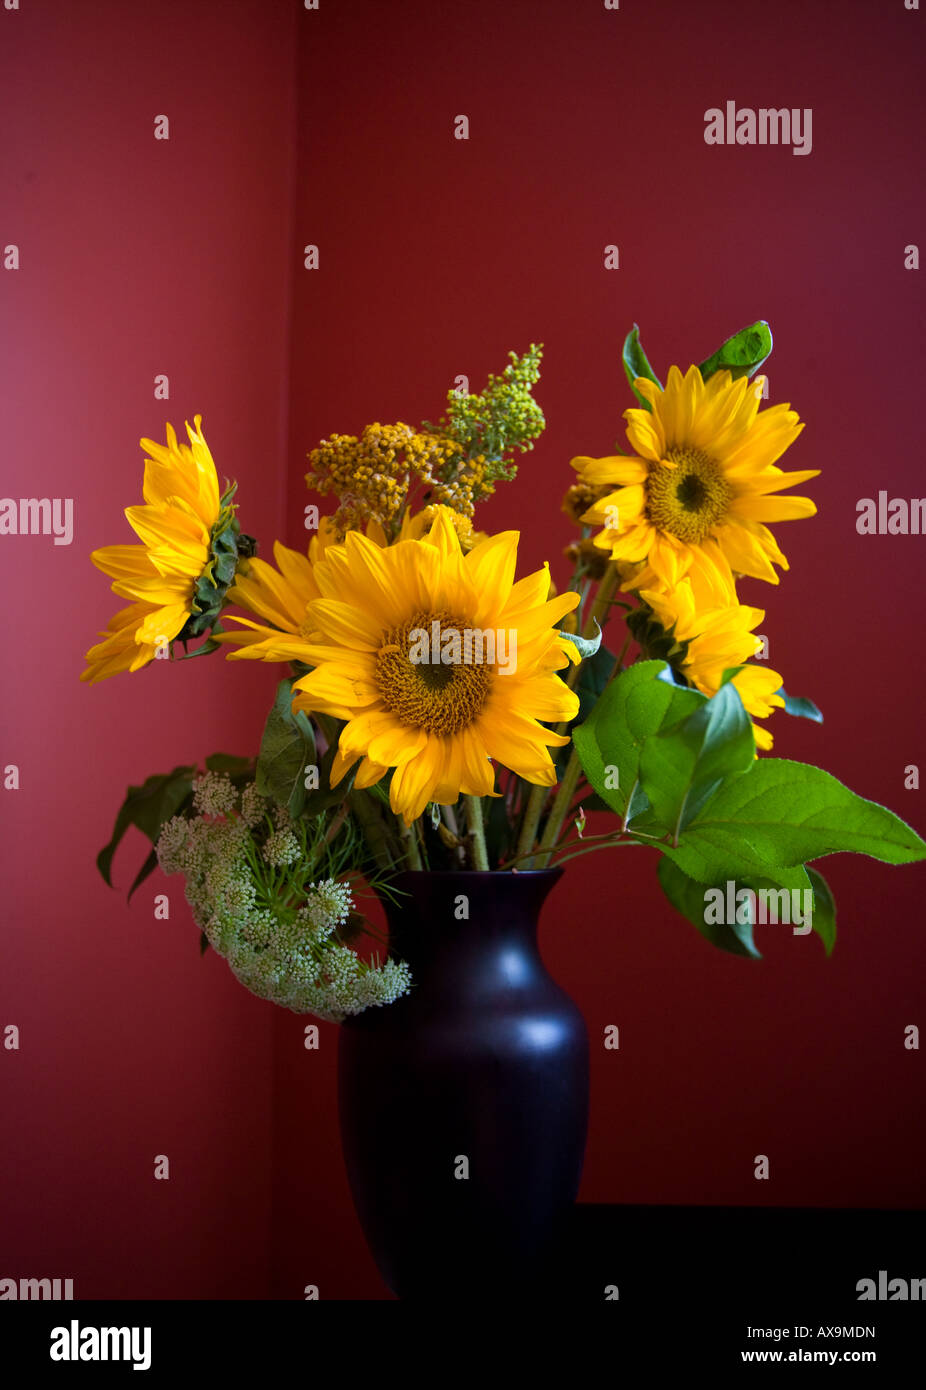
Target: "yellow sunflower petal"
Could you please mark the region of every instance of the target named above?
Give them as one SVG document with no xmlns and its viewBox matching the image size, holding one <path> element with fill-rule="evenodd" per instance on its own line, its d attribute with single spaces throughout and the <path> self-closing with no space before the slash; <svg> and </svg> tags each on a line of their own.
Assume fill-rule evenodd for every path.
<svg viewBox="0 0 926 1390">
<path fill-rule="evenodd" d="M 817 514 L 816 504 L 811 499 L 791 496 L 786 497 L 768 496 L 747 496 L 736 499 L 731 505 L 731 510 L 735 515 L 764 522 L 770 522 L 807 517 Z"/>
<path fill-rule="evenodd" d="M 508 531 L 487 538 L 475 546 L 465 557 L 464 566 L 478 596 L 476 610 L 473 614 L 473 626 L 484 626 L 492 615 L 502 611 L 509 599 L 513 585 L 516 562 L 519 533 L 515 531 Z"/>
</svg>

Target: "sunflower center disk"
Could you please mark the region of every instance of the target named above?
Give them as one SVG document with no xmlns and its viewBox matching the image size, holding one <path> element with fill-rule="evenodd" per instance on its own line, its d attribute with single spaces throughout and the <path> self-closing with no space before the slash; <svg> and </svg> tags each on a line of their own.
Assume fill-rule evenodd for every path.
<svg viewBox="0 0 926 1390">
<path fill-rule="evenodd" d="M 442 736 L 457 735 L 478 717 L 489 696 L 494 666 L 483 659 L 484 652 L 472 629 L 461 619 L 445 612 L 417 613 L 409 622 L 386 632 L 382 648 L 377 655 L 375 680 L 385 707 L 400 723 Z"/>
<path fill-rule="evenodd" d="M 674 535 L 687 544 L 697 544 L 703 541 L 727 511 L 733 492 L 719 464 L 697 449 L 673 448 L 667 451 L 667 458 L 677 466 L 673 468 L 660 463 L 652 464 L 645 484 L 647 520 L 656 528 Z"/>
</svg>

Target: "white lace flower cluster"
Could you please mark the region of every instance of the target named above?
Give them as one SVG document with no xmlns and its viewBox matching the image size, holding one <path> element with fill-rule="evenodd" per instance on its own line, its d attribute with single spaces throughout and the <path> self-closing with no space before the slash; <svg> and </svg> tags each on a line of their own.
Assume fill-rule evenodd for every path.
<svg viewBox="0 0 926 1390">
<path fill-rule="evenodd" d="M 225 958 L 237 979 L 255 994 L 294 1011 L 338 1022 L 371 1006 L 388 1004 L 407 992 L 412 981 L 407 964 L 394 960 L 366 962 L 338 939 L 338 930 L 346 925 L 353 903 L 348 886 L 331 877 L 309 882 L 313 859 L 303 823 L 292 821 L 283 807 L 272 807 L 249 783 L 240 794 L 226 774 L 207 772 L 194 783 L 194 817 L 175 816 L 164 824 L 156 847 L 160 866 L 166 874 L 183 873 L 186 897 L 195 920 L 216 952 Z"/>
</svg>

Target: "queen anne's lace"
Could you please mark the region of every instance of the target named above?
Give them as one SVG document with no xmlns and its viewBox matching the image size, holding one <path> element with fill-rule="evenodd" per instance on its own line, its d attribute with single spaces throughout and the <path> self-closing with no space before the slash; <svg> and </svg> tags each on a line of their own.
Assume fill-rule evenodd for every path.
<svg viewBox="0 0 926 1390">
<path fill-rule="evenodd" d="M 274 894 L 276 874 L 299 861 L 302 851 L 286 810 L 268 816 L 267 805 L 250 784 L 240 796 L 226 774 L 206 773 L 194 786 L 195 817 L 174 816 L 163 825 L 157 846 L 158 861 L 165 874 L 183 873 L 186 897 L 196 922 L 218 954 L 223 955 L 237 979 L 253 993 L 298 1013 L 311 1013 L 334 1023 L 369 1007 L 390 1003 L 408 991 L 412 979 L 407 964 L 391 959 L 369 963 L 338 939 L 338 931 L 347 924 L 353 903 L 349 887 L 330 877 L 306 886 L 304 901 L 297 908 L 288 904 L 289 891 Z"/>
</svg>

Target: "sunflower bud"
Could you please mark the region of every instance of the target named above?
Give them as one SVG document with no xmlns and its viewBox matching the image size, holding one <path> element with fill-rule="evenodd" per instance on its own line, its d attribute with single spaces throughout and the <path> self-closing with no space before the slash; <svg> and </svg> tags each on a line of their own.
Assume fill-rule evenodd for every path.
<svg viewBox="0 0 926 1390">
<path fill-rule="evenodd" d="M 566 558 L 579 568 L 580 574 L 593 580 L 600 580 L 604 575 L 610 563 L 610 557 L 605 551 L 595 545 L 591 538 L 587 538 L 569 545 L 563 551 Z"/>
</svg>

